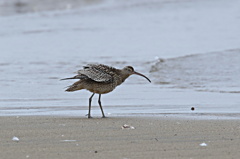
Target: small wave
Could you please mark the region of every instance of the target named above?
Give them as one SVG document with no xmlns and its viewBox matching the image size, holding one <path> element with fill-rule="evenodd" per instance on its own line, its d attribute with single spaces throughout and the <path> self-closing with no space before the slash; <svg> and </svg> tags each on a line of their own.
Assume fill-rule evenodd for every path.
<svg viewBox="0 0 240 159">
<path fill-rule="evenodd" d="M 166 59 L 158 59 L 151 67 L 150 71 L 152 75 L 155 80 L 155 84 L 159 84 L 166 87 L 173 88 L 182 88 L 193 89 L 199 91 L 215 92 L 224 93 L 240 93 L 240 83 L 239 79 L 240 71 L 240 67 L 239 63 L 240 59 L 240 48 L 235 50 L 231 50 L 220 52 L 215 52 L 211 53 L 190 55 L 181 57 Z"/>
<path fill-rule="evenodd" d="M 202 89 L 196 91 L 203 92 L 213 92 L 226 93 L 235 93 L 233 94 L 237 93 L 236 94 L 240 93 L 240 91 L 229 91 L 225 90 L 227 91 L 219 90 L 221 91 L 217 90 L 211 90 L 207 89 L 201 90 Z"/>
<path fill-rule="evenodd" d="M 0 1 L 1 9 L 0 16 L 12 15 L 17 14 L 29 13 L 34 12 L 50 11 L 57 10 L 68 10 L 78 8 L 83 8 L 83 7 L 92 5 L 102 3 L 103 0 L 90 0 L 92 1 L 86 0 L 77 1 L 75 0 L 60 1 L 52 0 L 44 0 L 40 1 L 36 0 L 26 0 L 22 1 L 18 0 L 10 0 L 12 1 L 6 0 L 2 0 Z"/>
</svg>

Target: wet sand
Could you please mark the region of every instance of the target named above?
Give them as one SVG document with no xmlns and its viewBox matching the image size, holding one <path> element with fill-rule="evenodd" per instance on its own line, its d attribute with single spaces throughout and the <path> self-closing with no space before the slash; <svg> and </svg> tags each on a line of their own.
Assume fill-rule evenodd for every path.
<svg viewBox="0 0 240 159">
<path fill-rule="evenodd" d="M 118 158 L 122 159 L 143 158 L 239 158 L 240 154 L 240 120 L 206 120 L 184 119 L 164 117 L 155 118 L 137 117 L 126 117 L 96 118 L 90 119 L 78 117 L 65 117 L 33 116 L 21 117 L 0 117 L 0 123 L 1 127 L 0 136 L 0 150 L 1 158 L 52 158 L 50 159 L 58 158 Z M 135 129 L 124 129 L 120 128 L 125 124 L 132 125 Z M 14 136 L 19 137 L 19 142 L 11 141 Z"/>
</svg>

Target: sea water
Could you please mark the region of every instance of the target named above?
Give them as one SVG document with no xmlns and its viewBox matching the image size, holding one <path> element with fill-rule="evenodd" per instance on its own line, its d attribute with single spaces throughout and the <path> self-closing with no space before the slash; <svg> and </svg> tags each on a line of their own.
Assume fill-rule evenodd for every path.
<svg viewBox="0 0 240 159">
<path fill-rule="evenodd" d="M 53 2 L 41 3 L 41 9 L 37 10 L 38 2 L 25 0 L 23 6 L 1 0 L 0 5 L 1 10 L 0 23 L 0 76 L 1 87 L 0 96 L 0 115 L 69 115 L 84 116 L 88 109 L 88 99 L 92 93 L 83 90 L 71 93 L 63 91 L 75 81 L 60 81 L 61 78 L 74 76 L 76 72 L 88 63 L 101 63 L 120 68 L 129 65 L 133 66 L 135 70 L 146 75 L 152 80 L 151 84 L 142 77 L 132 76 L 124 83 L 111 93 L 102 96 L 102 102 L 106 116 L 133 115 L 141 116 L 145 115 L 166 116 L 206 116 L 206 114 L 239 118 L 240 108 L 240 84 L 239 80 L 240 74 L 240 38 L 239 33 L 240 29 L 240 0 L 225 1 L 207 0 L 200 1 L 144 0 L 118 1 L 113 0 L 95 1 L 90 4 L 83 2 L 68 1 L 58 2 L 58 6 Z M 93 116 L 101 116 L 100 110 L 97 104 L 97 96 L 93 101 Z M 20 7 L 21 13 L 15 10 Z"/>
</svg>

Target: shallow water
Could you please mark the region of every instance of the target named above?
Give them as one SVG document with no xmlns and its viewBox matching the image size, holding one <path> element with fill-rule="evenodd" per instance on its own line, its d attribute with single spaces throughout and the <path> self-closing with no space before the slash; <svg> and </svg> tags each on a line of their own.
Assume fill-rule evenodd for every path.
<svg viewBox="0 0 240 159">
<path fill-rule="evenodd" d="M 240 39 L 238 35 L 240 26 L 239 12 L 240 8 L 239 0 L 223 1 L 169 1 L 165 0 L 159 1 L 113 1 L 98 1 L 94 4 L 63 10 L 57 8 L 39 12 L 28 11 L 24 14 L 17 14 L 13 11 L 6 16 L 0 16 L 0 53 L 1 57 L 0 62 L 1 87 L 0 96 L 0 115 L 69 115 L 84 116 L 87 112 L 88 99 L 91 94 L 85 91 L 70 93 L 64 92 L 64 88 L 75 81 L 58 81 L 62 78 L 73 76 L 77 70 L 87 63 L 98 62 L 121 68 L 127 65 L 132 65 L 139 72 L 143 73 L 152 80 L 151 84 L 141 77 L 133 76 L 111 93 L 102 96 L 102 102 L 107 116 L 130 115 L 145 116 L 172 116 L 208 116 L 203 114 L 223 114 L 236 118 L 240 117 L 239 96 L 240 90 L 239 73 L 240 50 L 239 45 Z M 100 116 L 100 112 L 95 97 L 93 103 L 93 116 Z M 196 107 L 193 112 L 190 107 Z M 219 119 L 224 115 L 218 115 Z"/>
</svg>

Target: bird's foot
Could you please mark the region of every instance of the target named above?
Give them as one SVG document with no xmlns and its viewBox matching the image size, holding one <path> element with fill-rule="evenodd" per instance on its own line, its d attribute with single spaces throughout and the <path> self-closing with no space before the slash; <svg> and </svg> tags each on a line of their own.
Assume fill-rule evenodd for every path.
<svg viewBox="0 0 240 159">
<path fill-rule="evenodd" d="M 102 117 L 103 118 L 109 118 L 104 115 Z"/>
<path fill-rule="evenodd" d="M 94 118 L 89 114 L 84 115 L 89 117 L 87 118 Z"/>
</svg>

